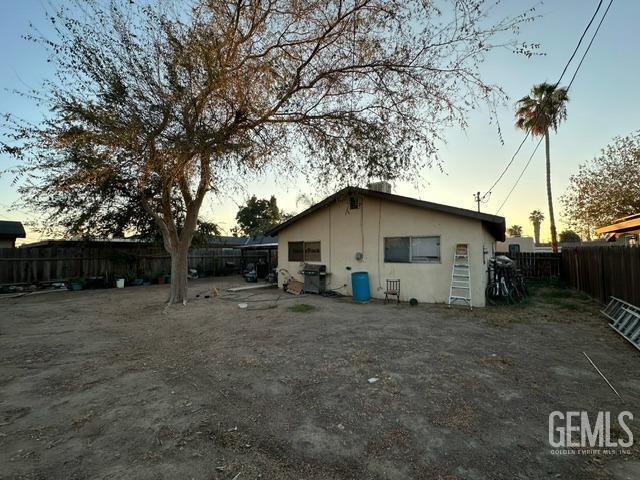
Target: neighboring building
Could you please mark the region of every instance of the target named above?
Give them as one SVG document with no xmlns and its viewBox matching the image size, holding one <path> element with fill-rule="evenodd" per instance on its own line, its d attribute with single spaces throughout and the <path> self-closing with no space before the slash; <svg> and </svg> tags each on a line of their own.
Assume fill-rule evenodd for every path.
<svg viewBox="0 0 640 480">
<path fill-rule="evenodd" d="M 297 279 L 302 281 L 301 269 L 304 263 L 325 264 L 329 273 L 327 288 L 351 295 L 351 272 L 368 271 L 372 298 L 384 299 L 386 279 L 401 279 L 400 295 L 403 302 L 415 297 L 419 302 L 448 302 L 454 251 L 457 243 L 468 243 L 470 251 L 472 296 L 474 306 L 484 306 L 487 277 L 487 259 L 494 254 L 496 240 L 504 241 L 505 235 L 505 219 L 501 217 L 391 194 L 376 185 L 379 190 L 346 187 L 266 233 L 278 236 L 278 267 Z M 283 276 L 279 275 L 280 286 Z"/>
<path fill-rule="evenodd" d="M 535 246 L 535 252 L 538 253 L 553 253 L 553 248 L 551 244 L 549 243 L 543 243 L 545 244 L 540 244 Z M 563 247 L 566 246 L 575 246 L 575 244 L 561 243 L 559 243 L 557 248 L 557 252 L 559 253 L 561 252 Z"/>
<path fill-rule="evenodd" d="M 249 241 L 249 237 L 220 236 L 211 236 L 207 238 L 207 243 L 209 247 L 237 248 L 245 244 Z"/>
<path fill-rule="evenodd" d="M 21 222 L 15 221 L 0 221 L 0 248 L 15 248 L 15 243 L 17 238 L 26 238 L 26 234 L 23 226 Z"/>
<path fill-rule="evenodd" d="M 607 241 L 616 242 L 620 242 L 625 245 L 631 245 L 636 246 L 640 243 L 638 241 L 640 234 L 640 213 L 618 219 L 611 225 L 601 227 L 596 230 L 596 233 L 604 236 Z"/>
<path fill-rule="evenodd" d="M 533 237 L 507 237 L 504 242 L 497 242 L 496 249 L 497 252 L 503 253 L 536 252 L 536 248 Z"/>
<path fill-rule="evenodd" d="M 240 246 L 241 258 L 241 266 L 243 271 L 247 268 L 249 264 L 254 264 L 256 267 L 258 278 L 264 278 L 271 273 L 278 264 L 278 238 L 264 235 L 258 235 L 253 237 L 248 237 L 246 242 Z"/>
</svg>

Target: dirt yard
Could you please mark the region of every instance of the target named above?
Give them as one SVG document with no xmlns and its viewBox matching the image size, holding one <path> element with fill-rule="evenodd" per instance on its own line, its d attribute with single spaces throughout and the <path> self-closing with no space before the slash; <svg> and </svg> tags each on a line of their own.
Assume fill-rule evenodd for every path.
<svg viewBox="0 0 640 480">
<path fill-rule="evenodd" d="M 349 300 L 311 296 L 296 297 L 274 290 L 205 299 L 213 286 L 228 287 L 229 281 L 198 280 L 191 285 L 189 305 L 165 308 L 166 286 L 42 294 L 0 299 L 0 478 L 51 479 L 450 479 L 640 479 L 640 353 L 607 327 L 595 304 L 572 292 L 541 287 L 527 306 L 463 310 L 436 306 L 356 305 Z M 553 411 L 631 411 L 637 418 L 630 424 L 637 442 L 625 454 L 555 455 L 548 441 L 548 416 Z M 623 397 L 619 400 L 582 353 L 586 351 Z"/>
</svg>

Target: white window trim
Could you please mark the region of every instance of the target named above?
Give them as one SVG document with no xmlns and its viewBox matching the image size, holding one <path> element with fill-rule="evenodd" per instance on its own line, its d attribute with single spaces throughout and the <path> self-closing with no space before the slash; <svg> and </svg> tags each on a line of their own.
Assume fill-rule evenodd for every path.
<svg viewBox="0 0 640 480">
<path fill-rule="evenodd" d="M 442 254 L 439 248 L 439 255 L 438 260 L 413 260 L 413 251 L 412 244 L 413 238 L 437 238 L 439 242 L 438 246 L 441 247 L 441 235 L 436 235 L 433 234 L 429 235 L 392 235 L 383 237 L 383 253 L 384 255 L 385 243 L 386 238 L 409 238 L 409 262 L 392 261 L 388 261 L 383 257 L 383 263 L 406 264 L 442 264 Z"/>
</svg>

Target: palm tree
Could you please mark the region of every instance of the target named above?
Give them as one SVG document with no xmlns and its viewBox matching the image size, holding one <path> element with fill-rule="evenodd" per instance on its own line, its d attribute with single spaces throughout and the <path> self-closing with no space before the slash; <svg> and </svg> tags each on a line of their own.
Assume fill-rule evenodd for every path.
<svg viewBox="0 0 640 480">
<path fill-rule="evenodd" d="M 546 82 L 533 87 L 530 94 L 517 102 L 516 119 L 516 127 L 520 128 L 535 136 L 544 136 L 545 140 L 546 160 L 546 181 L 552 246 L 553 252 L 558 252 L 558 246 L 551 186 L 549 129 L 553 129 L 556 133 L 560 122 L 566 119 L 566 104 L 569 100 L 566 88 L 559 88 Z"/>
<path fill-rule="evenodd" d="M 540 242 L 540 230 L 541 224 L 545 217 L 543 213 L 539 210 L 533 210 L 529 216 L 529 220 L 533 223 L 535 244 L 538 245 Z"/>
<path fill-rule="evenodd" d="M 297 196 L 296 201 L 296 207 L 299 207 L 302 203 L 303 207 L 308 208 L 312 206 L 316 203 L 315 199 L 310 195 L 303 193 L 302 193 Z"/>
<path fill-rule="evenodd" d="M 518 225 L 513 225 L 507 229 L 507 233 L 508 233 L 510 237 L 521 237 L 522 235 L 522 226 Z"/>
</svg>

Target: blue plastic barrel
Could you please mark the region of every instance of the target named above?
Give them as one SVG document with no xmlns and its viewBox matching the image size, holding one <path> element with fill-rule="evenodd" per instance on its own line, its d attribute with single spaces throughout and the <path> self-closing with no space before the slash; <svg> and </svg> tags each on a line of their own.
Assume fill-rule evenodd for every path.
<svg viewBox="0 0 640 480">
<path fill-rule="evenodd" d="M 353 297 L 354 301 L 359 302 L 366 302 L 370 300 L 370 290 L 368 272 L 353 272 L 351 276 L 352 278 L 352 287 Z"/>
</svg>

